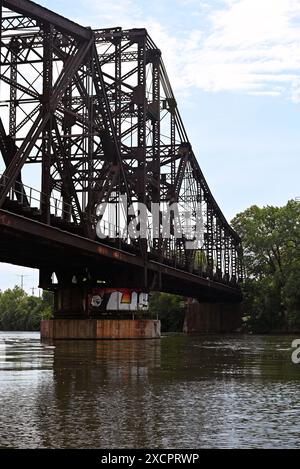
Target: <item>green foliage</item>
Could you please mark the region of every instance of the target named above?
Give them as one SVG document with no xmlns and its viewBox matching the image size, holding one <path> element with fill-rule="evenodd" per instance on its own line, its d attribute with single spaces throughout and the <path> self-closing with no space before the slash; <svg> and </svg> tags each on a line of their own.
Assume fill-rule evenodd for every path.
<svg viewBox="0 0 300 469">
<path fill-rule="evenodd" d="M 43 292 L 42 298 L 27 295 L 20 287 L 16 286 L 12 289 L 9 289 L 3 292 L 0 291 L 0 330 L 17 330 L 30 331 L 39 330 L 41 319 L 51 318 L 53 306 L 53 294 L 48 292 Z"/>
<path fill-rule="evenodd" d="M 184 316 L 184 298 L 181 296 L 155 292 L 150 294 L 149 301 L 149 309 L 152 315 L 157 315 L 161 321 L 162 332 L 182 332 L 183 328 Z"/>
<path fill-rule="evenodd" d="M 261 208 L 253 206 L 238 215 L 233 219 L 232 224 L 243 240 L 246 275 L 246 280 L 243 287 L 244 293 L 244 306 L 247 324 L 253 332 L 267 332 L 274 331 L 289 332 L 300 331 L 300 204 L 292 200 L 282 207 L 269 206 Z"/>
</svg>

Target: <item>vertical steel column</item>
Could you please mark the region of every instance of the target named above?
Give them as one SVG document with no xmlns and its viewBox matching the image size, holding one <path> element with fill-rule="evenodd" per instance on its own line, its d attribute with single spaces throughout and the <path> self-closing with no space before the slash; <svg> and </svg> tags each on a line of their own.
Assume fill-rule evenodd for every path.
<svg viewBox="0 0 300 469">
<path fill-rule="evenodd" d="M 170 147 L 171 163 L 171 183 L 172 187 L 175 187 L 176 168 L 175 161 L 175 141 L 176 135 L 175 114 L 175 109 L 172 105 L 170 108 L 170 143 L 171 149 Z"/>
<path fill-rule="evenodd" d="M 195 222 L 196 220 L 195 235 L 197 239 L 197 237 L 201 240 L 203 240 L 204 221 L 203 218 L 203 203 L 204 199 L 203 195 L 203 191 L 199 180 L 196 180 L 196 217 Z M 197 249 L 194 254 L 194 265 L 197 270 L 199 275 L 202 275 L 203 271 L 203 245 L 198 244 Z M 203 232 L 201 233 L 196 232 L 197 226 Z"/>
<path fill-rule="evenodd" d="M 216 246 L 215 245 L 216 252 L 216 270 L 217 278 L 220 279 L 222 278 L 222 228 L 219 220 L 217 218 L 216 223 L 216 240 L 215 238 Z"/>
<path fill-rule="evenodd" d="M 72 128 L 70 116 L 65 111 L 62 126 L 62 130 L 63 134 L 62 137 L 64 157 L 62 162 L 63 166 L 63 174 L 67 171 L 65 159 L 67 162 L 67 164 L 71 164 L 71 139 L 70 137 Z M 62 219 L 66 221 L 71 221 L 71 206 L 72 202 L 66 178 L 62 178 L 62 188 L 63 208 Z M 73 86 L 69 85 L 62 99 L 63 106 L 67 109 L 71 109 L 72 99 L 72 87 Z"/>
<path fill-rule="evenodd" d="M 207 223 L 206 230 L 207 228 L 206 235 L 206 245 L 207 267 L 207 272 L 209 277 L 212 278 L 213 274 L 214 264 L 213 254 L 214 244 L 214 212 L 212 207 L 209 201 L 207 203 Z"/>
<path fill-rule="evenodd" d="M 122 95 L 121 91 L 122 75 L 122 62 L 121 51 L 122 53 L 121 44 L 121 37 L 117 37 L 114 41 L 115 47 L 115 90 L 114 88 L 115 96 L 114 104 L 115 108 L 115 116 L 114 120 L 116 136 L 117 145 L 122 159 L 121 144 L 122 116 Z M 120 204 L 116 204 L 115 217 L 115 221 L 116 231 L 119 232 L 120 218 Z M 116 201 L 120 199 L 121 192 L 121 188 L 120 171 L 118 177 L 118 182 L 116 190 Z M 118 247 L 121 248 L 121 239 L 118 235 Z"/>
<path fill-rule="evenodd" d="M 170 143 L 171 147 L 170 151 L 171 155 L 171 181 L 170 181 L 172 189 L 172 200 L 174 200 L 175 181 L 176 177 L 176 161 L 175 157 L 176 147 L 175 148 L 176 140 L 176 123 L 175 114 L 176 110 L 175 109 L 174 100 L 169 100 L 170 112 Z M 177 255 L 176 251 L 177 247 L 175 242 L 173 248 L 174 265 L 176 268 L 177 260 Z M 170 245 L 170 249 L 171 251 L 171 247 Z"/>
<path fill-rule="evenodd" d="M 152 112 L 151 113 L 152 146 L 152 156 L 150 164 L 152 179 L 152 185 L 149 184 L 149 196 L 151 193 L 151 202 L 156 203 L 160 203 L 160 60 L 161 52 L 157 49 L 148 49 L 148 62 L 151 63 L 152 71 L 152 101 L 150 104 Z M 161 252 L 162 245 L 161 232 L 159 228 L 158 238 L 153 239 L 153 247 L 157 252 Z"/>
<path fill-rule="evenodd" d="M 94 117 L 95 113 L 94 92 L 93 82 L 94 70 L 94 62 L 90 53 L 88 71 L 89 69 L 90 75 L 87 79 L 88 87 L 88 101 L 87 105 L 88 111 L 88 118 L 89 122 L 88 127 L 88 155 L 87 162 L 88 166 L 87 171 L 87 184 L 86 191 L 87 195 L 86 202 L 86 206 L 82 208 L 86 214 L 86 222 L 88 226 L 89 238 L 91 235 L 91 227 L 94 226 L 94 222 L 92 220 L 92 207 L 89 202 L 92 198 L 92 192 L 94 172 L 94 163 L 93 159 L 94 143 Z"/>
<path fill-rule="evenodd" d="M 121 132 L 121 101 L 122 99 L 121 94 L 122 72 L 121 44 L 121 38 L 114 38 L 115 52 L 115 76 L 114 92 L 115 94 L 114 99 L 115 113 L 114 120 L 116 135 L 116 137 L 118 144 L 120 150 Z"/>
<path fill-rule="evenodd" d="M 228 234 L 224 230 L 224 243 L 225 247 L 224 258 L 224 265 L 225 281 L 227 282 L 229 281 L 230 271 L 230 239 Z"/>
<path fill-rule="evenodd" d="M 138 155 L 137 187 L 138 189 L 138 201 L 145 203 L 146 197 L 146 108 L 147 104 L 146 97 L 146 33 L 138 38 L 138 58 L 137 62 L 138 70 L 138 101 L 137 108 L 138 124 L 137 145 L 139 150 Z"/>
<path fill-rule="evenodd" d="M 50 117 L 42 132 L 42 164 L 41 205 L 41 218 L 44 223 L 50 224 L 50 205 L 51 183 L 51 149 L 52 127 L 52 118 Z M 43 115 L 46 115 L 50 111 L 49 104 L 52 92 L 52 66 L 53 44 L 53 30 L 52 26 L 48 24 L 43 24 L 43 86 L 42 105 Z"/>
<path fill-rule="evenodd" d="M 17 88 L 12 84 L 17 82 L 17 63 L 18 43 L 16 39 L 12 39 L 10 45 L 11 56 L 10 71 L 10 78 L 11 82 L 10 87 L 10 96 L 9 119 L 9 135 L 14 139 L 16 132 L 16 118 L 17 96 Z"/>
<path fill-rule="evenodd" d="M 137 107 L 138 127 L 137 136 L 138 156 L 137 179 L 137 190 L 138 202 L 145 204 L 146 202 L 146 122 L 147 105 L 146 94 L 146 31 L 144 31 L 142 35 L 138 38 L 138 58 L 137 63 L 138 71 L 137 75 L 138 83 L 137 88 L 139 97 Z M 140 239 L 140 246 L 141 251 L 144 261 L 144 284 L 146 288 L 148 281 L 147 276 L 147 239 Z"/>
<path fill-rule="evenodd" d="M 233 238 L 231 238 L 231 280 L 232 282 L 236 282 L 237 272 L 237 257 L 236 246 L 235 242 Z"/>
<path fill-rule="evenodd" d="M 159 50 L 155 50 L 150 52 L 154 53 L 153 54 L 152 65 L 152 104 L 153 108 L 152 125 L 152 170 L 153 178 L 155 185 L 152 192 L 152 202 L 160 202 L 160 58 L 161 54 Z"/>
</svg>

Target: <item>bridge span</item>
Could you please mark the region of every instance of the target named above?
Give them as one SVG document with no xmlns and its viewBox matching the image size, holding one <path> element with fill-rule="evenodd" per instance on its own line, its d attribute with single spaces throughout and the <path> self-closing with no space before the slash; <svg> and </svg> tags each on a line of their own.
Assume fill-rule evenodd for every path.
<svg viewBox="0 0 300 469">
<path fill-rule="evenodd" d="M 80 25 L 28 0 L 1 0 L 0 137 L 1 166 L 0 189 L 0 261 L 40 269 L 40 287 L 55 292 L 54 319 L 43 324 L 43 335 L 50 337 L 139 337 L 159 335 L 159 322 L 147 317 L 148 292 L 159 291 L 178 294 L 192 298 L 187 316 L 205 317 L 208 329 L 213 329 L 211 322 L 218 323 L 221 330 L 232 329 L 237 325 L 230 318 L 241 301 L 240 283 L 243 277 L 243 262 L 241 240 L 228 223 L 213 196 L 201 170 L 184 127 L 160 51 L 145 29 L 124 30 L 120 27 L 94 30 Z M 187 331 L 193 329 L 186 320 Z"/>
</svg>

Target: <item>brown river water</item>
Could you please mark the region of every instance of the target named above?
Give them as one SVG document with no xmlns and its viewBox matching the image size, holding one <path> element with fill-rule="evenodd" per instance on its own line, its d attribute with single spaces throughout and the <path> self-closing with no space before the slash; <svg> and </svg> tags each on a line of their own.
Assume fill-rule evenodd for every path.
<svg viewBox="0 0 300 469">
<path fill-rule="evenodd" d="M 293 364 L 291 358 L 293 336 L 198 336 L 170 335 L 157 340 L 135 341 L 59 341 L 54 344 L 40 343 L 39 333 L 15 332 L 0 332 L 0 448 L 228 448 L 300 448 L 300 364 Z"/>
</svg>

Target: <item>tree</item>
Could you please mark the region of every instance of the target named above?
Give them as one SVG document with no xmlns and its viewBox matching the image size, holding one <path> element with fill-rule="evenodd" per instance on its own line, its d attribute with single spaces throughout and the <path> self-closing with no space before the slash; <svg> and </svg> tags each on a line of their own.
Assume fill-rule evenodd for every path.
<svg viewBox="0 0 300 469">
<path fill-rule="evenodd" d="M 244 258 L 246 274 L 246 279 L 243 288 L 244 292 L 246 316 L 250 328 L 255 332 L 284 331 L 300 330 L 300 204 L 292 200 L 282 207 L 269 206 L 261 208 L 253 206 L 236 216 L 232 221 L 232 225 L 242 238 L 244 249 Z"/>
<path fill-rule="evenodd" d="M 149 309 L 152 314 L 156 316 L 156 313 L 161 321 L 161 327 L 163 332 L 182 332 L 183 328 L 184 316 L 184 298 L 177 295 L 173 295 L 165 293 L 154 292 L 150 294 L 149 303 Z"/>
<path fill-rule="evenodd" d="M 39 298 L 34 296 L 28 296 L 20 287 L 16 286 L 13 289 L 9 289 L 3 292 L 0 292 L 0 330 L 39 330 L 41 318 L 50 318 L 52 314 L 53 295 L 49 292 L 43 293 L 43 297 Z"/>
</svg>

